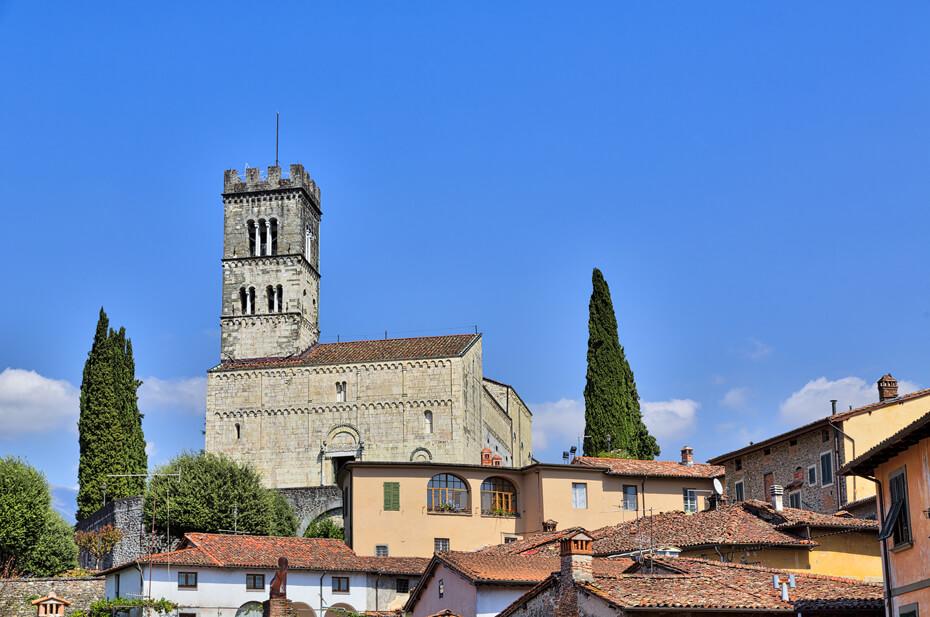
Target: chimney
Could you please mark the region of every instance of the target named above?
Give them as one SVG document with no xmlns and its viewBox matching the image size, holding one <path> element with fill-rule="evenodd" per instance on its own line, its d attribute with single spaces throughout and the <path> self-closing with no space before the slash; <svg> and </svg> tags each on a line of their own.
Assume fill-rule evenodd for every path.
<svg viewBox="0 0 930 617">
<path fill-rule="evenodd" d="M 879 401 L 883 402 L 887 400 L 893 399 L 898 397 L 898 381 L 889 373 L 880 378 L 877 383 L 879 397 Z"/>
<path fill-rule="evenodd" d="M 582 531 L 571 536 L 560 539 L 560 560 L 559 589 L 555 617 L 575 617 L 579 616 L 578 607 L 578 594 L 574 583 L 594 582 L 593 571 L 592 538 Z"/>
<path fill-rule="evenodd" d="M 771 503 L 775 511 L 779 512 L 783 511 L 783 498 L 784 490 L 782 486 L 777 484 L 771 485 L 770 491 Z"/>
<path fill-rule="evenodd" d="M 681 450 L 681 464 L 687 466 L 693 466 L 693 449 L 689 446 L 685 445 Z"/>
<path fill-rule="evenodd" d="M 546 532 L 552 532 L 556 531 L 558 522 L 552 519 L 548 519 L 542 523 L 543 531 Z"/>
</svg>

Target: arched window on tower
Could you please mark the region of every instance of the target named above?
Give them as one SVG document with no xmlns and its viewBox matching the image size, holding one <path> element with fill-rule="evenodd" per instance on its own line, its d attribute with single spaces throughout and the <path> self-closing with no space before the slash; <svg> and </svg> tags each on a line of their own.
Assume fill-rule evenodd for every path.
<svg viewBox="0 0 930 617">
<path fill-rule="evenodd" d="M 248 291 L 247 298 L 246 314 L 253 315 L 255 314 L 255 307 L 256 293 L 254 287 L 249 287 Z"/>
<path fill-rule="evenodd" d="M 258 247 L 257 240 L 258 239 L 256 222 L 253 220 L 248 220 L 247 227 L 249 250 L 249 256 L 256 256 Z"/>
<path fill-rule="evenodd" d="M 259 219 L 257 228 L 258 238 L 258 246 L 257 255 L 263 256 L 268 254 L 268 228 L 265 219 Z"/>
<path fill-rule="evenodd" d="M 282 285 L 277 285 L 275 299 L 276 297 L 276 312 L 280 313 L 283 312 L 284 301 L 283 298 L 283 289 Z"/>
<path fill-rule="evenodd" d="M 428 410 L 424 412 L 424 432 L 428 434 L 433 433 L 433 415 L 432 411 Z"/>
<path fill-rule="evenodd" d="M 243 287 L 239 289 L 239 293 L 241 309 L 241 314 L 248 314 L 247 309 L 248 306 L 247 301 L 247 289 Z"/>
<path fill-rule="evenodd" d="M 273 286 L 270 285 L 266 287 L 266 291 L 268 312 L 271 313 L 275 312 L 275 290 Z"/>
<path fill-rule="evenodd" d="M 306 259 L 312 263 L 312 247 L 314 236 L 311 225 L 307 224 L 305 231 L 305 255 Z"/>
<path fill-rule="evenodd" d="M 341 382 L 336 382 L 336 402 L 347 402 L 347 382 L 343 381 Z"/>
<path fill-rule="evenodd" d="M 239 423 L 236 423 L 235 426 L 236 439 L 239 440 L 241 437 L 241 428 Z"/>
<path fill-rule="evenodd" d="M 277 255 L 278 237 L 277 239 L 278 231 L 278 223 L 276 218 L 270 218 L 269 221 L 269 232 L 270 238 L 269 255 Z"/>
</svg>

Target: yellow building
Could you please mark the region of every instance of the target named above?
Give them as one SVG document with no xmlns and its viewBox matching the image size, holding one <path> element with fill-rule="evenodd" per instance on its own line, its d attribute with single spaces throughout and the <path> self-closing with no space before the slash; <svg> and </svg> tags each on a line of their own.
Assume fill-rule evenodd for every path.
<svg viewBox="0 0 930 617">
<path fill-rule="evenodd" d="M 863 481 L 876 483 L 881 488 L 878 498 L 881 526 L 878 542 L 885 560 L 887 614 L 893 617 L 914 617 L 930 614 L 930 511 L 928 507 L 930 503 L 930 463 L 930 412 L 851 462 L 841 471 L 846 474 L 855 474 Z"/>
<path fill-rule="evenodd" d="M 720 467 L 692 462 L 690 447 L 684 449 L 682 461 L 649 461 L 579 457 L 569 465 L 535 464 L 521 468 L 412 462 L 408 463 L 356 462 L 347 465 L 340 477 L 345 502 L 344 515 L 347 542 L 360 555 L 429 556 L 436 551 L 468 551 L 515 540 L 532 533 L 566 527 L 596 528 L 632 520 L 649 513 L 673 511 L 696 512 L 706 507 L 713 490 L 713 481 L 724 473 Z"/>
</svg>

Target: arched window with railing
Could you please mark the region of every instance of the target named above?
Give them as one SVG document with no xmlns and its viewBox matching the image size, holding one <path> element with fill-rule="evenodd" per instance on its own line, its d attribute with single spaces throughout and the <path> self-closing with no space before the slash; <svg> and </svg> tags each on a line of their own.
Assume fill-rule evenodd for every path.
<svg viewBox="0 0 930 617">
<path fill-rule="evenodd" d="M 441 473 L 432 477 L 428 483 L 427 496 L 427 508 L 429 512 L 442 513 L 469 513 L 470 509 L 468 485 L 464 480 L 452 474 Z"/>
<path fill-rule="evenodd" d="M 483 481 L 481 485 L 481 511 L 483 515 L 504 516 L 515 516 L 517 512 L 517 494 L 514 485 L 507 479 L 500 477 L 491 477 Z"/>
</svg>

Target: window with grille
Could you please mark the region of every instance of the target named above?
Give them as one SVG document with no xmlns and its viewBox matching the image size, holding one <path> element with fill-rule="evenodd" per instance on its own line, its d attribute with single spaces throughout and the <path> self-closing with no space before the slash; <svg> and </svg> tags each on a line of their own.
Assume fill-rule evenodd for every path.
<svg viewBox="0 0 930 617">
<path fill-rule="evenodd" d="M 623 485 L 623 509 L 629 511 L 638 511 L 638 493 L 636 485 Z"/>
<path fill-rule="evenodd" d="M 434 552 L 448 552 L 450 549 L 450 540 L 447 538 L 434 538 Z"/>
<path fill-rule="evenodd" d="M 685 513 L 693 513 L 697 512 L 697 495 L 695 489 L 685 488 L 683 491 L 683 505 Z"/>
<path fill-rule="evenodd" d="M 572 505 L 574 509 L 587 509 L 587 487 L 586 483 L 572 483 Z"/>
<path fill-rule="evenodd" d="M 400 593 L 404 594 L 409 593 L 410 583 L 409 579 L 403 578 L 397 578 L 395 582 L 396 586 L 396 593 Z"/>
<path fill-rule="evenodd" d="M 383 494 L 384 500 L 383 507 L 384 511 L 399 511 L 399 492 L 400 486 L 399 482 L 383 482 Z"/>
<path fill-rule="evenodd" d="M 333 593 L 349 593 L 350 590 L 349 577 L 333 576 L 331 579 L 331 588 Z"/>
<path fill-rule="evenodd" d="M 375 557 L 389 557 L 389 549 L 388 545 L 383 544 L 375 545 Z"/>
<path fill-rule="evenodd" d="M 503 478 L 493 477 L 483 481 L 481 487 L 481 498 L 482 514 L 489 515 L 509 516 L 517 514 L 517 503 L 515 487 L 511 482 Z"/>
<path fill-rule="evenodd" d="M 265 578 L 264 574 L 246 574 L 246 590 L 263 590 L 265 586 Z"/>
<path fill-rule="evenodd" d="M 195 589 L 197 586 L 197 572 L 178 572 L 178 589 Z"/>
<path fill-rule="evenodd" d="M 451 474 L 437 474 L 431 478 L 428 484 L 427 497 L 427 511 L 438 513 L 462 513 L 470 511 L 468 485 L 460 478 Z"/>
</svg>

